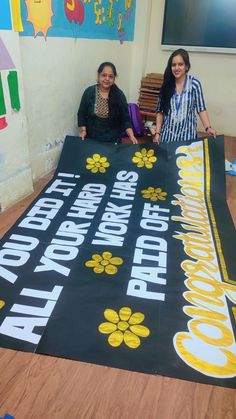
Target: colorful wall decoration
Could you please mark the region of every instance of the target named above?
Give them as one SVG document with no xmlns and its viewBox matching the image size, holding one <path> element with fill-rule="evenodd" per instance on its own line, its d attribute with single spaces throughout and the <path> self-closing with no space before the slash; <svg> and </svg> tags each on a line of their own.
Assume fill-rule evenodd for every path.
<svg viewBox="0 0 236 419">
<path fill-rule="evenodd" d="M 14 31 L 20 32 L 23 31 L 23 28 L 21 16 L 21 4 L 20 6 L 21 1 L 19 0 L 11 0 L 12 19 Z"/>
<path fill-rule="evenodd" d="M 6 128 L 7 126 L 6 118 L 5 113 L 6 115 L 6 109 L 4 95 L 2 83 L 1 74 L 0 72 L 0 130 Z"/>
<path fill-rule="evenodd" d="M 0 36 L 0 130 L 4 129 L 8 126 L 6 117 L 7 111 L 5 102 L 4 89 L 4 85 L 2 81 L 2 76 L 1 71 L 10 70 L 7 79 L 8 89 L 10 97 L 10 101 L 12 110 L 16 111 L 20 111 L 20 102 L 18 86 L 18 77 L 17 72 L 15 69 L 15 65 L 8 50 Z M 0 5 L 0 30 L 13 31 L 18 32 L 23 30 L 22 22 L 21 17 L 21 7 L 20 0 L 1 0 Z"/>
<path fill-rule="evenodd" d="M 5 101 L 4 89 L 4 85 L 2 81 L 2 76 L 1 72 L 6 70 L 10 70 L 7 77 L 8 90 L 10 97 L 11 109 L 14 111 L 20 111 L 20 103 L 18 83 L 18 78 L 17 73 L 15 69 L 15 65 L 1 37 L 0 38 L 0 131 L 7 127 L 7 111 Z"/>
<path fill-rule="evenodd" d="M 18 84 L 18 78 L 14 63 L 6 47 L 1 38 L 0 39 L 0 71 L 7 70 L 11 70 L 7 77 L 8 89 L 10 97 L 11 106 L 12 110 L 16 111 L 20 111 L 20 104 Z M 1 72 L 0 73 L 0 131 L 8 126 L 7 122 L 6 115 L 7 112 L 5 103 L 4 90 L 2 81 Z"/>
<path fill-rule="evenodd" d="M 12 30 L 12 29 L 17 32 L 19 32 L 23 30 L 22 22 L 21 17 L 21 1 L 19 0 L 1 0 L 0 3 L 0 30 Z"/>
<path fill-rule="evenodd" d="M 12 29 L 11 16 L 10 5 L 9 0 L 1 0 L 0 5 L 0 30 L 10 30 Z"/>
<path fill-rule="evenodd" d="M 21 2 L 21 12 L 23 24 L 23 29 L 22 36 L 64 37 L 119 40 L 122 44 L 125 41 L 132 41 L 134 34 L 135 12 L 136 0 L 66 0 L 62 1 L 54 0 L 42 0 L 38 3 L 33 0 L 26 0 Z"/>
</svg>

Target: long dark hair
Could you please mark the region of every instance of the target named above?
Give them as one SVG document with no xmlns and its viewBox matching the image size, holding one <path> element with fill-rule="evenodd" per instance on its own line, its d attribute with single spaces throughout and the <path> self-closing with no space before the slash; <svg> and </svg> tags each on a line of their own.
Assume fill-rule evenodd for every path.
<svg viewBox="0 0 236 419">
<path fill-rule="evenodd" d="M 109 117 L 111 125 L 115 127 L 119 127 L 121 122 L 120 121 L 121 116 L 120 107 L 120 91 L 116 84 L 114 83 L 111 87 L 109 93 L 108 99 Z M 117 77 L 117 72 L 116 68 L 114 64 L 110 62 L 104 62 L 99 65 L 97 72 L 99 76 L 100 72 L 101 73 L 106 66 L 110 67 L 112 70 L 114 77 Z"/>
<path fill-rule="evenodd" d="M 160 109 L 164 114 L 168 114 L 168 112 L 170 108 L 170 100 L 175 90 L 175 78 L 172 72 L 172 62 L 174 57 L 178 55 L 182 57 L 185 64 L 187 68 L 187 72 L 188 72 L 191 66 L 189 58 L 189 55 L 187 51 L 181 48 L 176 50 L 170 55 L 164 74 L 164 80 L 161 88 L 160 95 Z"/>
</svg>

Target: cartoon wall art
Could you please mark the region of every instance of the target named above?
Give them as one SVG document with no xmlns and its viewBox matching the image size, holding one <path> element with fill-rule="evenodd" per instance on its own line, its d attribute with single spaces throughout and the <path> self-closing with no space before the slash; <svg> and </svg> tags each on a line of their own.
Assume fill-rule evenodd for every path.
<svg viewBox="0 0 236 419">
<path fill-rule="evenodd" d="M 52 25 L 51 19 L 53 15 L 52 9 L 51 0 L 42 0 L 38 2 L 37 0 L 37 2 L 33 0 L 25 0 L 28 15 L 27 17 L 27 21 L 31 22 L 33 26 L 34 30 L 34 35 L 35 37 L 41 32 L 45 38 L 46 38 L 48 30 Z"/>
<path fill-rule="evenodd" d="M 11 16 L 10 5 L 9 0 L 1 0 L 0 3 L 0 30 L 11 30 L 12 28 Z"/>
<path fill-rule="evenodd" d="M 72 30 L 74 30 L 75 36 L 76 38 L 79 34 L 77 32 L 78 29 L 83 22 L 85 17 L 85 10 L 84 3 L 80 0 L 64 0 L 64 9 L 66 17 L 71 24 L 72 26 Z"/>
<path fill-rule="evenodd" d="M 12 18 L 13 28 L 15 32 L 19 32 L 23 31 L 23 28 L 21 16 L 21 11 L 20 0 L 11 0 L 11 6 Z"/>
<path fill-rule="evenodd" d="M 1 38 L 0 39 L 0 130 L 1 130 L 7 127 L 7 120 L 6 116 L 7 112 L 6 108 L 4 90 L 4 86 L 2 80 L 1 71 L 10 70 L 7 79 L 8 89 L 10 97 L 10 101 L 12 110 L 16 111 L 20 111 L 20 104 L 18 84 L 18 78 L 13 61 L 6 47 Z"/>
<path fill-rule="evenodd" d="M 23 30 L 23 27 L 21 17 L 21 11 L 20 0 L 1 0 L 0 3 L 0 30 L 14 30 L 15 32 L 19 32 Z"/>
<path fill-rule="evenodd" d="M 23 29 L 22 36 L 34 36 L 55 37 L 63 37 L 119 40 L 121 44 L 125 41 L 133 41 L 134 33 L 135 16 L 136 0 L 66 0 L 59 2 L 55 0 L 41 0 L 39 3 L 32 0 L 24 0 L 21 8 L 22 14 Z"/>
</svg>

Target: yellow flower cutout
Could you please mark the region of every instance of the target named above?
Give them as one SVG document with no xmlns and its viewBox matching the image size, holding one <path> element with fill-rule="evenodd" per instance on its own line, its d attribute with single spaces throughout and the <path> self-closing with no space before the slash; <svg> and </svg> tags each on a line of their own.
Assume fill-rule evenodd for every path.
<svg viewBox="0 0 236 419">
<path fill-rule="evenodd" d="M 151 200 L 152 201 L 165 200 L 168 193 L 161 190 L 163 189 L 159 188 L 148 187 L 148 188 L 141 191 L 143 195 L 143 198 L 146 198 Z"/>
<path fill-rule="evenodd" d="M 136 152 L 134 157 L 132 158 L 132 162 L 136 163 L 137 165 L 137 167 L 147 167 L 145 168 L 150 169 L 153 167 L 153 163 L 155 163 L 157 159 L 154 155 L 154 151 L 153 149 L 147 150 L 146 148 L 142 148 L 141 151 Z"/>
<path fill-rule="evenodd" d="M 107 322 L 101 323 L 98 328 L 100 333 L 105 334 L 109 334 L 108 342 L 111 346 L 116 347 L 120 346 L 123 341 L 129 348 L 134 349 L 138 348 L 141 342 L 139 337 L 143 338 L 149 336 L 150 330 L 145 326 L 141 325 L 145 317 L 143 313 L 139 312 L 132 313 L 131 309 L 128 307 L 122 307 L 118 313 L 114 310 L 109 308 L 104 311 L 104 316 Z"/>
<path fill-rule="evenodd" d="M 119 257 L 113 257 L 111 252 L 106 251 L 101 254 L 103 255 L 96 254 L 92 255 L 92 260 L 87 261 L 85 264 L 88 267 L 93 268 L 94 272 L 99 274 L 104 272 L 104 270 L 107 274 L 112 275 L 116 274 L 118 270 L 116 265 L 120 265 L 123 263 L 123 259 Z"/>
<path fill-rule="evenodd" d="M 93 156 L 92 157 L 88 157 L 86 161 L 87 161 L 86 169 L 91 170 L 92 173 L 98 173 L 96 172 L 105 173 L 106 171 L 106 170 L 110 165 L 106 157 L 101 157 L 100 154 L 93 154 Z"/>
<path fill-rule="evenodd" d="M 5 306 L 5 302 L 2 300 L 0 300 L 0 309 L 1 309 Z"/>
</svg>

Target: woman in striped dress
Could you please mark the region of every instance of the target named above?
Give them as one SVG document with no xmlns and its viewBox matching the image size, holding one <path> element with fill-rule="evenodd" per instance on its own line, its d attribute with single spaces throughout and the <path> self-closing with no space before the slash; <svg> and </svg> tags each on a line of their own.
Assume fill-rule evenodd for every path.
<svg viewBox="0 0 236 419">
<path fill-rule="evenodd" d="M 153 141 L 158 143 L 162 142 L 185 141 L 194 140 L 197 136 L 197 118 L 196 113 L 198 114 L 207 135 L 211 135 L 216 137 L 216 130 L 211 127 L 209 117 L 205 105 L 201 84 L 196 78 L 188 74 L 190 67 L 190 62 L 188 52 L 183 49 L 178 49 L 170 55 L 164 75 L 164 79 L 160 94 L 160 97 L 157 105 L 156 132 Z"/>
</svg>

